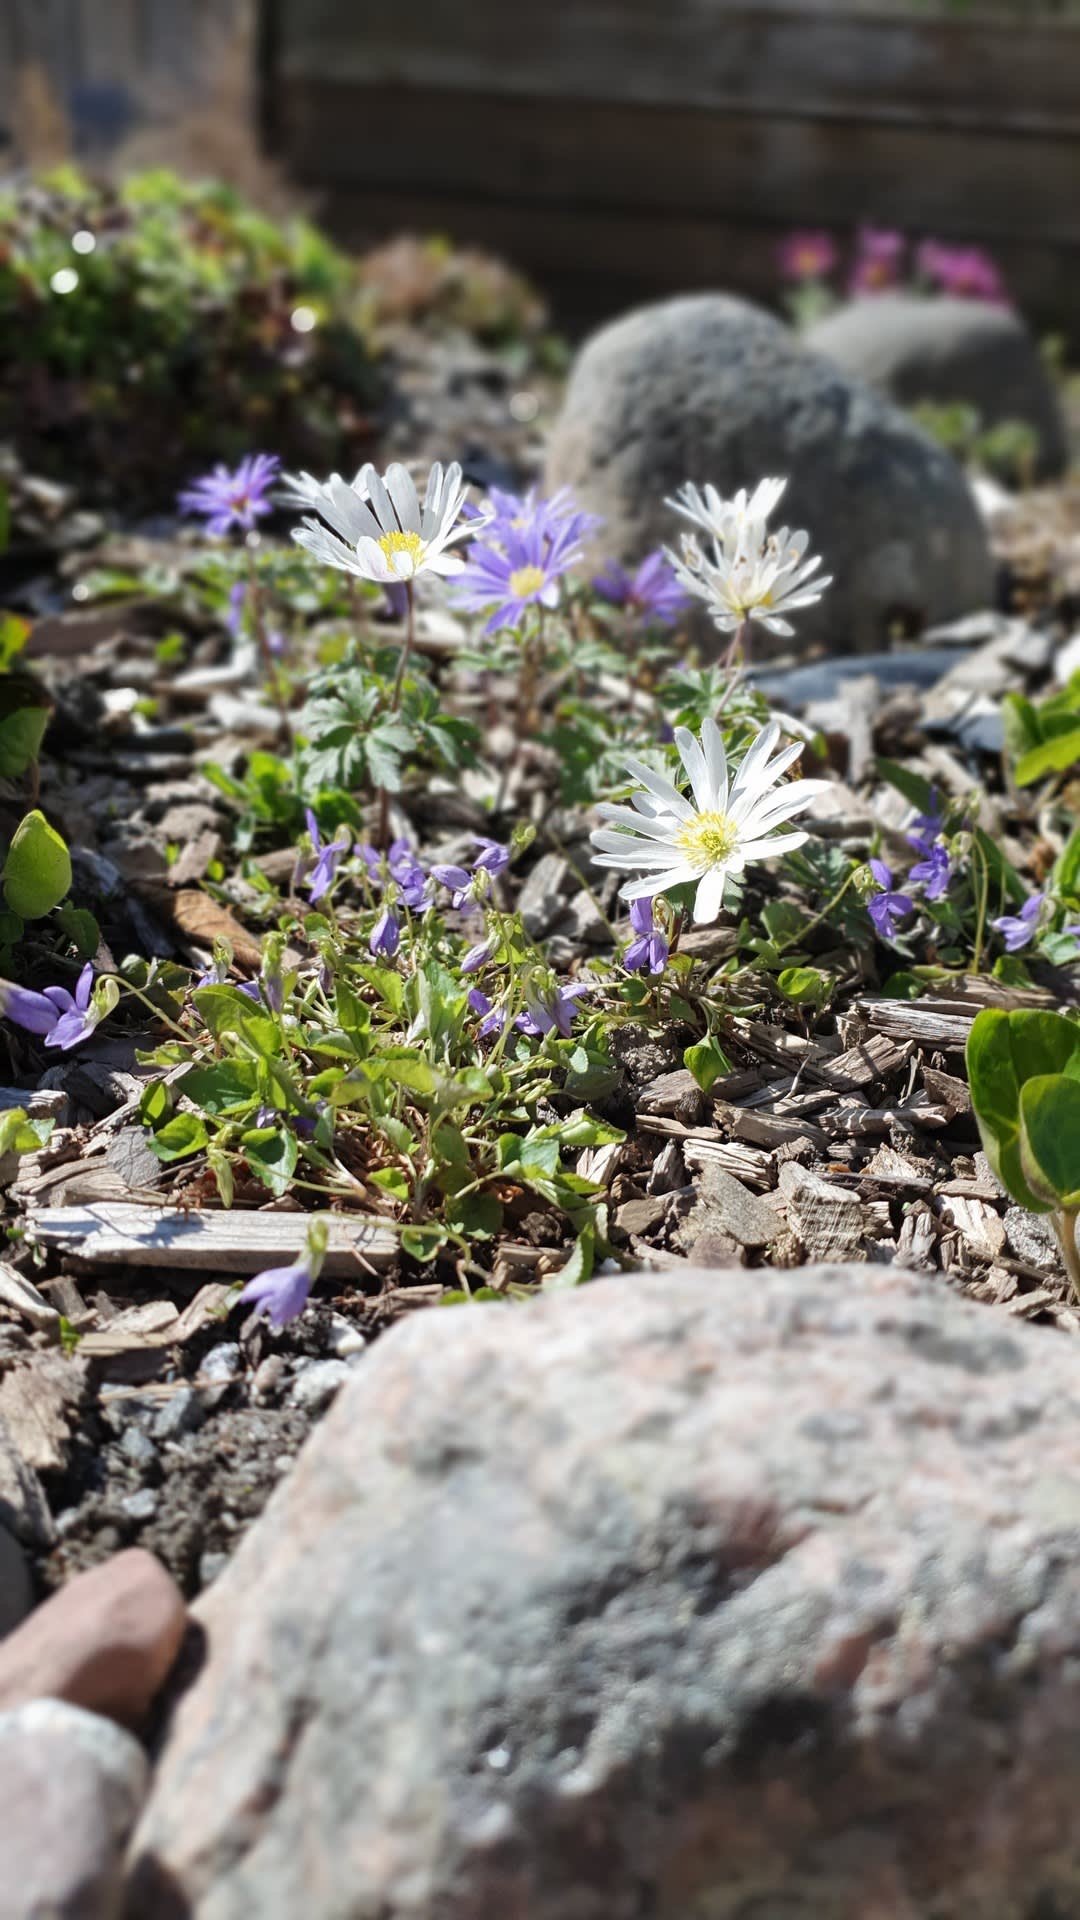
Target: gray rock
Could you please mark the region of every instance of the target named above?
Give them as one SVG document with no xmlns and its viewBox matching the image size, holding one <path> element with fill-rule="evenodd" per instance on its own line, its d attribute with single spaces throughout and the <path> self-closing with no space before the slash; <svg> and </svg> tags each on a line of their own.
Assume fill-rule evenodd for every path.
<svg viewBox="0 0 1080 1920">
<path fill-rule="evenodd" d="M 1068 464 L 1068 440 L 1064 418 L 1050 374 L 1021 315 L 1009 308 L 966 299 L 944 297 L 926 298 L 898 293 L 855 300 L 827 316 L 808 330 L 806 344 L 835 362 L 847 374 L 868 382 L 902 405 L 966 403 L 977 411 L 984 429 L 1018 419 L 1033 428 L 1038 437 L 1038 477 L 1060 476 Z"/>
<path fill-rule="evenodd" d="M 334 1358 L 308 1363 L 294 1381 L 289 1394 L 289 1403 L 312 1413 L 320 1412 L 352 1375 L 352 1368 L 345 1359 Z"/>
<path fill-rule="evenodd" d="M 873 650 L 898 630 L 909 631 L 971 611 L 992 598 L 993 575 L 986 535 L 966 479 L 956 463 L 887 400 L 803 347 L 781 322 L 728 295 L 686 297 L 635 311 L 594 334 L 578 356 L 549 446 L 546 485 L 571 484 L 583 505 L 607 520 L 594 549 L 632 560 L 676 537 L 684 523 L 663 503 L 687 480 L 712 483 L 725 495 L 773 473 L 790 479 L 775 522 L 806 528 L 834 583 L 818 605 L 794 616 L 799 646 L 822 642 L 834 651 Z M 755 628 L 755 649 L 765 651 L 761 628 Z"/>
<path fill-rule="evenodd" d="M 0 1638 L 11 1631 L 29 1614 L 33 1604 L 33 1585 L 27 1560 L 22 1547 L 7 1527 L 0 1525 Z"/>
<path fill-rule="evenodd" d="M 0 1802 L 4 1810 L 4 1858 L 0 1889 L 0 1920 L 113 1920 L 121 1911 L 123 1849 L 145 1793 L 148 1766 L 142 1747 L 132 1736 L 112 1722 L 58 1700 L 42 1699 L 0 1714 Z"/>
<path fill-rule="evenodd" d="M 282 1920 L 317 1909 L 319 1920 L 632 1920 L 934 1918 L 984 1920 L 1080 1915 L 1080 1388 L 1074 1343 L 892 1269 L 822 1267 L 727 1277 L 719 1271 L 605 1279 L 578 1294 L 411 1318 L 384 1336 L 340 1396 L 227 1569 L 197 1606 L 206 1660 L 178 1705 L 132 1854 L 129 1915 L 183 1912 L 192 1920 Z"/>
<path fill-rule="evenodd" d="M 0 1415 L 0 1522 L 21 1542 L 35 1548 L 46 1548 L 53 1540 L 54 1532 L 48 1506 L 37 1474 L 24 1458 L 6 1421 Z"/>
<path fill-rule="evenodd" d="M 202 1424 L 206 1416 L 206 1407 L 196 1390 L 183 1385 L 171 1394 L 155 1415 L 152 1428 L 154 1439 L 161 1442 L 176 1440 L 188 1433 L 196 1431 Z"/>
</svg>

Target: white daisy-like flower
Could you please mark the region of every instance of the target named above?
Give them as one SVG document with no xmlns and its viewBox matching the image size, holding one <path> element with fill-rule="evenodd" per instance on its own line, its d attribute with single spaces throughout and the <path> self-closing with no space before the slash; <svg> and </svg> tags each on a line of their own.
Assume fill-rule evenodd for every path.
<svg viewBox="0 0 1080 1920">
<path fill-rule="evenodd" d="M 782 776 L 804 750 L 801 739 L 774 754 L 781 732 L 774 721 L 757 733 L 731 781 L 721 734 L 713 719 L 705 719 L 699 742 L 687 728 L 675 729 L 675 739 L 692 794 L 685 797 L 670 780 L 633 758 L 623 764 L 644 789 L 633 795 L 631 805 L 604 804 L 597 810 L 609 825 L 592 833 L 594 864 L 643 874 L 621 886 L 620 895 L 628 901 L 653 896 L 690 881 L 697 881 L 693 918 L 699 924 L 714 922 L 720 912 L 728 876 L 739 876 L 750 861 L 770 858 L 804 844 L 809 835 L 803 830 L 776 832 L 830 784 L 824 779 L 799 779 L 780 786 Z"/>
<path fill-rule="evenodd" d="M 782 496 L 787 484 L 786 478 L 763 478 L 751 495 L 741 488 L 731 501 L 723 498 L 711 483 L 702 490 L 688 481 L 676 496 L 664 501 L 717 542 L 734 557 L 750 525 L 758 526 L 762 529 Z M 762 544 L 760 533 L 756 544 Z"/>
<path fill-rule="evenodd" d="M 794 632 L 787 615 L 817 603 L 831 582 L 831 577 L 816 577 L 821 557 L 807 558 L 809 533 L 785 527 L 770 535 L 764 524 L 785 490 L 786 479 L 771 478 L 761 481 L 751 494 L 741 489 L 731 501 L 725 500 L 709 485 L 703 493 L 689 482 L 670 504 L 712 540 L 711 555 L 704 550 L 697 535 L 683 535 L 681 554 L 664 550 L 681 583 L 704 602 L 721 631 L 736 633 L 748 620 L 756 620 L 776 635 L 789 636 Z"/>
<path fill-rule="evenodd" d="M 433 464 L 429 475 L 422 509 L 413 481 L 403 465 L 391 464 L 384 477 L 370 464 L 364 466 L 350 485 L 335 473 L 323 486 L 306 474 L 286 477 L 292 500 L 317 512 L 321 519 L 306 518 L 292 538 L 324 563 L 385 586 L 407 584 L 424 570 L 450 576 L 463 570 L 464 560 L 447 549 L 461 538 L 472 538 L 490 516 L 479 515 L 461 523 L 459 519 L 467 491 L 459 464 Z"/>
</svg>

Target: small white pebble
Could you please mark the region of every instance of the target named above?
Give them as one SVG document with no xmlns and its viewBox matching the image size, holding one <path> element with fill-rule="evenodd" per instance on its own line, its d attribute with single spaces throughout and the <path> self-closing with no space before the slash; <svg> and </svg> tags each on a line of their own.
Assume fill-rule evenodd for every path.
<svg viewBox="0 0 1080 1920">
<path fill-rule="evenodd" d="M 539 411 L 539 400 L 535 394 L 527 390 L 521 390 L 512 394 L 509 401 L 509 410 L 513 419 L 523 424 L 531 423 L 536 418 Z"/>
</svg>

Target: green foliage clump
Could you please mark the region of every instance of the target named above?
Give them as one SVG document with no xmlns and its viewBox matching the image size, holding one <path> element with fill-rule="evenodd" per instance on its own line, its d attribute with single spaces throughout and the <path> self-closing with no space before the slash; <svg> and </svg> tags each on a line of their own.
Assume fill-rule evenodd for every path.
<svg viewBox="0 0 1080 1920">
<path fill-rule="evenodd" d="M 165 170 L 130 177 L 120 188 L 89 181 L 71 167 L 0 193 L 0 438 L 13 438 L 23 463 L 86 491 L 148 506 L 170 503 L 177 488 L 210 460 L 230 461 L 261 447 L 319 471 L 358 460 L 376 390 L 370 353 L 350 318 L 356 291 L 355 267 L 314 229 L 300 220 L 277 225 L 224 185 L 186 183 Z"/>
<path fill-rule="evenodd" d="M 1080 1298 L 1080 1255 L 1075 1234 L 1080 1213 L 1080 1024 L 1054 1012 L 986 1008 L 976 1017 L 967 1044 L 967 1063 L 973 1103 L 987 1159 L 1012 1198 L 1033 1212 L 1052 1214 L 1074 1292 Z"/>
</svg>

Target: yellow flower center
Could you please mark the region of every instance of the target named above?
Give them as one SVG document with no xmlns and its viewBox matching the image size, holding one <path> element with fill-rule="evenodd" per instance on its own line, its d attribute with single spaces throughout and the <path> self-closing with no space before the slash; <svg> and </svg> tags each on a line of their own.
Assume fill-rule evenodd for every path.
<svg viewBox="0 0 1080 1920">
<path fill-rule="evenodd" d="M 515 598 L 525 599 L 537 592 L 543 587 L 545 579 L 543 570 L 537 565 L 527 565 L 512 572 L 509 579 L 510 594 Z"/>
<path fill-rule="evenodd" d="M 739 835 L 738 824 L 727 814 L 716 811 L 705 811 L 697 814 L 680 829 L 677 843 L 681 851 L 693 862 L 704 862 L 711 866 L 721 865 L 729 859 L 737 846 Z"/>
<path fill-rule="evenodd" d="M 382 535 L 378 543 L 392 571 L 404 579 L 410 579 L 419 568 L 423 554 L 423 545 L 420 534 L 413 532 L 393 531 Z"/>
</svg>

